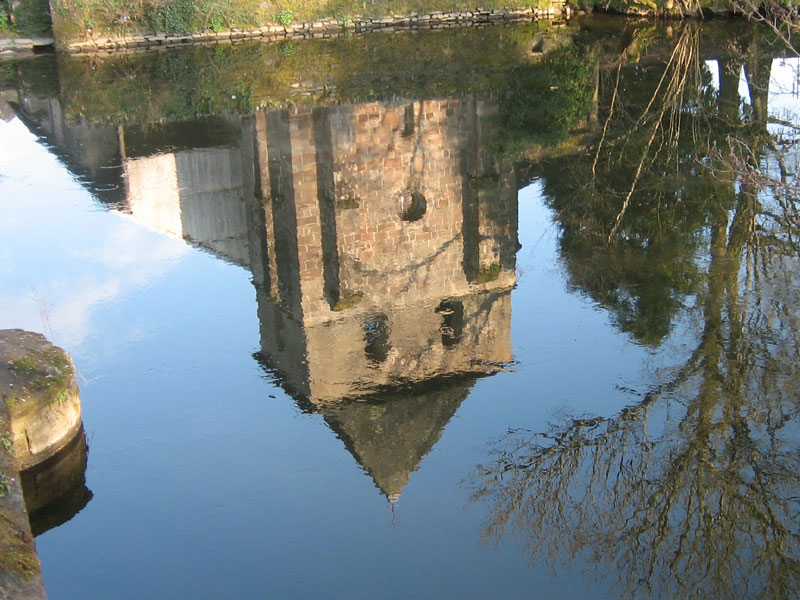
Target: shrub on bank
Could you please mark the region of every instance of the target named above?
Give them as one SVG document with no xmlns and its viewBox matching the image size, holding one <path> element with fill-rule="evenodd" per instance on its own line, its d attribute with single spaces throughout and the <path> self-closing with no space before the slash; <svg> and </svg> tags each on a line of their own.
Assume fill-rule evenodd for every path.
<svg viewBox="0 0 800 600">
<path fill-rule="evenodd" d="M 48 0 L 0 0 L 0 36 L 5 37 L 37 37 L 51 35 L 51 22 L 50 9 Z"/>
</svg>

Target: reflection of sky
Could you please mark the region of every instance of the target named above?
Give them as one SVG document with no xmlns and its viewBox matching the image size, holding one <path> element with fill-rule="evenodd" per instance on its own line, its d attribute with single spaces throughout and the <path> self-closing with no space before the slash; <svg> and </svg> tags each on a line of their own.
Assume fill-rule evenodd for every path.
<svg viewBox="0 0 800 600">
<path fill-rule="evenodd" d="M 715 90 L 719 90 L 720 86 L 718 60 L 706 60 L 705 64 L 711 75 L 711 85 Z"/>
<path fill-rule="evenodd" d="M 100 207 L 17 120 L 0 127 L 0 326 L 46 330 L 40 309 L 46 308 L 55 341 L 69 349 L 92 384 L 81 388 L 91 452 L 87 481 L 96 497 L 76 519 L 37 540 L 51 597 L 261 597 L 267 588 L 274 597 L 416 597 L 422 588 L 432 597 L 529 597 L 532 580 L 545 597 L 612 597 L 607 588 L 615 573 L 581 578 L 582 559 L 554 574 L 541 565 L 530 565 L 514 544 L 477 545 L 484 510 L 462 510 L 468 493 L 458 486 L 477 463 L 486 461 L 484 444 L 517 427 L 537 432 L 580 415 L 615 415 L 687 360 L 693 324 L 676 325 L 676 333 L 658 349 L 639 346 L 617 330 L 606 310 L 587 295 L 571 291 L 558 254 L 558 230 L 541 198 L 545 190 L 540 181 L 520 191 L 518 285 L 513 294 L 514 371 L 479 380 L 404 491 L 396 525 L 379 493 L 318 415 L 302 415 L 276 383 L 265 380 L 252 356 L 259 334 L 253 290 L 245 272 Z M 109 352 L 120 335 L 133 342 Z"/>
<path fill-rule="evenodd" d="M 772 65 L 769 95 L 770 116 L 774 116 L 781 120 L 800 124 L 800 58 L 793 58 L 783 58 L 775 59 Z M 769 131 L 774 134 L 797 135 L 797 130 L 778 124 L 770 124 Z"/>
<path fill-rule="evenodd" d="M 369 478 L 319 416 L 303 415 L 274 381 L 267 381 L 252 355 L 258 344 L 257 306 L 248 273 L 100 206 L 17 121 L 0 125 L 0 230 L 4 243 L 0 252 L 0 326 L 44 330 L 40 307 L 47 306 L 54 340 L 72 353 L 83 377 L 80 397 L 91 449 L 86 481 L 95 498 L 76 518 L 36 539 L 48 591 L 52 598 L 261 597 L 266 588 L 273 597 L 415 597 L 422 587 L 438 597 L 524 597 L 532 577 L 551 597 L 591 597 L 575 566 L 553 575 L 541 565 L 531 567 L 513 543 L 490 548 L 477 544 L 483 510 L 463 511 L 468 494 L 459 483 L 485 456 L 484 442 L 520 426 L 544 431 L 550 418 L 589 413 L 614 414 L 631 400 L 616 388 L 635 389 L 647 350 L 630 343 L 591 300 L 569 292 L 556 263 L 557 234 L 541 201 L 541 184 L 521 191 L 519 282 L 513 301 L 515 370 L 475 382 L 469 396 L 403 492 L 397 527 L 386 503 Z M 360 569 L 342 569 L 342 556 Z M 309 563 L 315 568 L 298 580 L 292 573 L 305 572 Z M 592 585 L 602 596 L 609 582 Z"/>
<path fill-rule="evenodd" d="M 771 70 L 771 77 L 769 85 L 769 116 L 784 121 L 796 123 L 800 122 L 800 58 L 796 57 L 774 59 Z M 705 64 L 711 75 L 711 87 L 718 91 L 720 86 L 718 60 L 706 60 Z M 739 78 L 739 95 L 747 105 L 752 103 L 743 66 Z M 774 134 L 797 135 L 796 129 L 773 123 L 768 126 L 770 133 Z"/>
<path fill-rule="evenodd" d="M 122 296 L 133 290 L 147 286 L 165 274 L 189 249 L 183 242 L 146 230 L 123 216 L 95 206 L 90 195 L 33 136 L 17 118 L 7 122 L 0 122 L 0 235 L 3 242 L 0 253 L 0 328 L 20 328 L 48 333 L 58 344 L 75 349 L 91 332 L 91 315 L 97 306 Z M 51 197 L 52 190 L 58 190 L 58 202 Z"/>
</svg>

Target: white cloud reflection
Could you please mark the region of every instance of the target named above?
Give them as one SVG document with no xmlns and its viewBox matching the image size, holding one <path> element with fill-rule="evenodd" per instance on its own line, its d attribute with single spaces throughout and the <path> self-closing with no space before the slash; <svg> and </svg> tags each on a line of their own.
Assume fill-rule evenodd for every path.
<svg viewBox="0 0 800 600">
<path fill-rule="evenodd" d="M 98 208 L 91 196 L 25 127 L 18 119 L 6 123 L 0 122 L 0 257 L 0 328 L 22 328 L 50 335 L 57 344 L 73 350 L 91 334 L 95 326 L 93 315 L 98 308 L 106 303 L 118 301 L 133 291 L 151 285 L 162 277 L 190 250 L 182 240 L 161 235 L 145 228 L 123 215 Z"/>
</svg>

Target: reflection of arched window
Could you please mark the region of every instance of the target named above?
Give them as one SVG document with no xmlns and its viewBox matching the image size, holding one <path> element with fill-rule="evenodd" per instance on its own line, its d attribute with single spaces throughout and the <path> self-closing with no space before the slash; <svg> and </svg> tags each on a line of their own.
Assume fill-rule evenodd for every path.
<svg viewBox="0 0 800 600">
<path fill-rule="evenodd" d="M 374 363 L 381 363 L 385 361 L 391 348 L 389 341 L 389 326 L 387 317 L 384 315 L 378 315 L 364 323 L 365 354 L 370 361 Z"/>
<path fill-rule="evenodd" d="M 458 344 L 461 340 L 463 332 L 463 315 L 464 311 L 462 302 L 454 300 L 443 300 L 435 311 L 442 316 L 442 323 L 440 330 L 442 337 L 442 344 L 446 347 L 452 347 Z"/>
<path fill-rule="evenodd" d="M 402 193 L 399 197 L 399 204 L 398 208 L 402 220 L 411 222 L 419 220 L 425 214 L 427 206 L 426 200 L 423 194 L 419 192 L 407 192 Z"/>
</svg>

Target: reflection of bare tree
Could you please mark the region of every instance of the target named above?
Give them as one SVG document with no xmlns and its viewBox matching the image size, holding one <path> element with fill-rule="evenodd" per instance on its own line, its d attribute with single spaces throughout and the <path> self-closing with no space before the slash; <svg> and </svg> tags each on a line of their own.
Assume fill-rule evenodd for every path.
<svg viewBox="0 0 800 600">
<path fill-rule="evenodd" d="M 795 40 L 793 38 L 800 21 L 800 11 L 795 3 L 784 0 L 731 0 L 731 6 L 733 10 L 751 20 L 765 24 L 781 38 L 787 46 L 791 46 L 796 50 Z"/>
<path fill-rule="evenodd" d="M 796 386 L 800 372 L 800 327 L 793 307 L 800 306 L 797 281 L 800 270 L 797 257 L 775 252 L 775 247 L 759 246 L 757 222 L 764 223 L 757 198 L 742 192 L 730 226 L 726 228 L 728 214 L 720 212 L 711 234 L 710 261 L 700 310 L 705 321 L 694 352 L 685 363 L 640 402 L 613 419 L 576 419 L 543 435 L 512 431 L 493 447 L 493 461 L 479 466 L 470 481 L 476 487 L 473 500 L 491 499 L 493 510 L 483 533 L 488 539 L 497 539 L 510 529 L 522 537 L 530 555 L 575 557 L 587 552 L 598 565 L 607 563 L 619 573 L 627 596 L 653 593 L 712 598 L 754 597 L 791 598 L 800 583 L 800 489 L 799 393 Z"/>
<path fill-rule="evenodd" d="M 613 418 L 580 418 L 554 426 L 546 434 L 514 430 L 491 446 L 491 460 L 477 467 L 466 483 L 473 488 L 472 502 L 489 501 L 491 510 L 482 534 L 486 540 L 497 540 L 507 533 L 518 536 L 529 556 L 554 561 L 584 558 L 599 569 L 617 571 L 621 596 L 713 598 L 790 598 L 800 589 L 800 398 L 800 317 L 800 254 L 798 248 L 797 146 L 777 147 L 764 159 L 759 141 L 749 138 L 746 155 L 737 153 L 736 173 L 715 174 L 709 192 L 726 202 L 705 204 L 703 224 L 684 233 L 696 240 L 696 277 L 687 293 L 686 322 L 695 324 L 691 353 L 679 367 L 656 375 L 656 385 L 637 402 Z M 625 218 L 625 239 L 636 239 L 646 220 Z M 608 223 L 607 219 L 592 217 L 592 207 L 585 207 L 583 231 L 590 222 Z M 596 251 L 601 252 L 605 236 L 598 225 Z M 656 219 L 660 209 L 650 203 Z"/>
<path fill-rule="evenodd" d="M 662 75 L 651 97 L 631 131 L 642 129 L 647 131 L 647 140 L 640 152 L 640 156 L 636 164 L 634 175 L 608 237 L 609 244 L 618 230 L 645 169 L 648 164 L 653 164 L 659 152 L 678 146 L 681 129 L 681 118 L 686 101 L 685 97 L 687 90 L 697 90 L 700 86 L 699 33 L 697 27 L 686 27 L 681 32 L 678 40 L 675 44 Z M 618 95 L 619 77 L 617 77 L 612 103 L 603 130 L 603 134 L 597 146 L 592 166 L 592 173 L 596 174 L 597 164 L 603 150 L 609 125 L 614 115 L 615 106 Z M 629 136 L 623 136 L 615 141 L 624 146 L 630 143 Z M 688 85 L 693 78 L 695 85 Z M 613 151 L 608 155 L 614 157 Z"/>
</svg>

